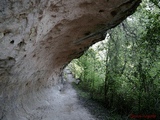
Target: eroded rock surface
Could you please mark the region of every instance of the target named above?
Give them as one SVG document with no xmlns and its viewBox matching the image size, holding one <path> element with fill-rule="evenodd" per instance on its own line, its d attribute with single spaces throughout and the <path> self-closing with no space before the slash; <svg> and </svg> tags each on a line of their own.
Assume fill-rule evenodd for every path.
<svg viewBox="0 0 160 120">
<path fill-rule="evenodd" d="M 71 0 L 0 0 L 0 120 L 22 120 L 17 113 L 17 111 L 21 111 L 23 108 L 23 104 L 25 105 L 30 104 L 35 105 L 31 98 L 39 91 L 49 87 L 57 84 L 59 76 L 63 68 L 73 59 L 78 57 L 82 55 L 85 50 L 90 46 L 96 42 L 102 40 L 104 30 L 110 29 L 118 24 L 123 20 L 129 15 L 133 13 L 140 2 L 140 0 L 77 0 L 79 1 Z M 31 97 L 26 97 L 29 95 Z"/>
</svg>

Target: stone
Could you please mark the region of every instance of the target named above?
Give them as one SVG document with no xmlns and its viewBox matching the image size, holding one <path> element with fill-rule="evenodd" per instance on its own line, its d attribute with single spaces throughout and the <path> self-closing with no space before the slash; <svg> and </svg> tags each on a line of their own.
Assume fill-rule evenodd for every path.
<svg viewBox="0 0 160 120">
<path fill-rule="evenodd" d="M 128 16 L 134 12 L 141 1 L 139 0 L 81 0 L 77 1 L 73 0 L 0 0 L 0 120 L 20 120 L 23 118 L 15 111 L 22 111 L 21 114 L 28 115 L 23 108 L 23 104 L 31 106 L 35 104 L 35 101 L 30 101 L 38 95 L 38 91 L 52 87 L 59 83 L 59 77 L 63 69 L 72 59 L 80 57 L 89 46 L 101 40 L 101 35 L 107 30 L 114 27 L 124 20 Z"/>
</svg>

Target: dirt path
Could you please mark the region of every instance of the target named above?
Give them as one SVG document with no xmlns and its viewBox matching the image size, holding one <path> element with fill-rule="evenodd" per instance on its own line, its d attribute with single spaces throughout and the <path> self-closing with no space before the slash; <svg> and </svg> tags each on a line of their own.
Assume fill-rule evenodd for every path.
<svg viewBox="0 0 160 120">
<path fill-rule="evenodd" d="M 78 103 L 80 103 L 77 97 L 77 93 L 76 92 L 71 85 L 71 83 L 73 79 L 72 78 L 70 79 L 71 81 L 69 82 L 67 82 L 63 85 L 65 86 L 60 90 L 60 86 L 55 87 L 51 89 L 49 89 L 43 92 L 43 95 L 46 95 L 42 97 L 42 93 L 36 97 L 37 102 L 35 106 L 25 105 L 21 105 L 24 107 L 24 111 L 27 113 L 26 117 L 21 117 L 22 120 L 95 120 L 91 114 L 81 105 Z M 69 76 L 71 77 L 73 76 Z M 38 98 L 40 99 L 37 99 Z"/>
</svg>

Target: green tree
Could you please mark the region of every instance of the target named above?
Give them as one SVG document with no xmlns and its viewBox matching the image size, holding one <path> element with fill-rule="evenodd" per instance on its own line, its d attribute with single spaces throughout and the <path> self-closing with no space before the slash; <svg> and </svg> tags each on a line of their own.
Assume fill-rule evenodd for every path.
<svg viewBox="0 0 160 120">
<path fill-rule="evenodd" d="M 107 31 L 107 35 L 105 40 L 89 49 L 83 56 L 71 63 L 74 68 L 74 72 L 82 81 L 79 87 L 86 90 L 91 93 L 91 98 L 98 100 L 105 104 L 109 109 L 113 110 L 122 115 L 134 113 L 135 114 L 155 114 L 160 118 L 159 114 L 160 110 L 160 46 L 160 2 L 156 0 L 144 0 L 140 7 L 138 8 L 136 13 L 129 17 L 122 23 L 117 27 Z"/>
</svg>

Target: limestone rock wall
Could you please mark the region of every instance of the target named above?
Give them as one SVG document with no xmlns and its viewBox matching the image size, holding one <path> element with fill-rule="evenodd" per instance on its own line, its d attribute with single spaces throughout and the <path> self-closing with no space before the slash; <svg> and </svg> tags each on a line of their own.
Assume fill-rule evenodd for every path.
<svg viewBox="0 0 160 120">
<path fill-rule="evenodd" d="M 140 2 L 140 0 L 70 0 L 0 0 L 0 120 L 6 118 L 7 112 L 12 112 L 18 106 L 21 101 L 23 96 L 27 95 L 32 93 L 57 84 L 59 76 L 63 68 L 73 59 L 78 57 L 82 55 L 85 50 L 90 46 L 96 42 L 102 40 L 101 35 L 102 31 L 98 31 L 103 29 L 107 30 L 117 25 L 129 15 L 133 13 Z"/>
</svg>

